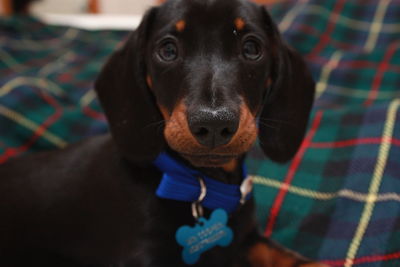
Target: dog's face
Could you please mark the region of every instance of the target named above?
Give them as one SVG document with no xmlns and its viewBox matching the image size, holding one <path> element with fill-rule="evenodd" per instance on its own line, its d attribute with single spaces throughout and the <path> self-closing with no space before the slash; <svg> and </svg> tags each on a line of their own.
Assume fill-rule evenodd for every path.
<svg viewBox="0 0 400 267">
<path fill-rule="evenodd" d="M 247 151 L 256 140 L 257 130 L 255 118 L 267 89 L 269 67 L 272 60 L 269 39 L 262 25 L 263 19 L 261 9 L 247 2 L 229 1 L 172 1 L 161 7 L 151 27 L 147 55 L 147 83 L 156 98 L 157 104 L 165 120 L 164 136 L 169 146 L 197 166 L 217 166 L 227 163 Z"/>
<path fill-rule="evenodd" d="M 268 156 L 277 161 L 286 161 L 293 156 L 303 137 L 313 97 L 314 84 L 301 58 L 283 43 L 276 28 L 265 9 L 247 1 L 235 0 L 171 0 L 162 6 L 149 11 L 138 30 L 134 32 L 124 48 L 111 58 L 96 83 L 96 88 L 109 120 L 114 137 L 126 156 L 139 161 L 151 159 L 168 146 L 196 166 L 205 167 L 216 167 L 228 164 L 247 151 L 255 141 L 259 132 L 262 147 Z"/>
</svg>

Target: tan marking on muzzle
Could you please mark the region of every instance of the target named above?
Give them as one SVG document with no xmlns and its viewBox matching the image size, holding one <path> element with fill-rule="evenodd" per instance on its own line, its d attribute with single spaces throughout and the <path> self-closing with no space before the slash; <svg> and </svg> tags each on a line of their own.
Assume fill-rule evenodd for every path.
<svg viewBox="0 0 400 267">
<path fill-rule="evenodd" d="M 237 147 L 238 151 L 244 151 L 241 153 L 247 152 L 255 141 L 256 140 L 258 131 L 255 122 L 255 118 L 254 116 L 248 107 L 248 105 L 243 102 L 241 105 L 239 127 L 237 131 L 230 141 L 226 146 L 230 146 Z"/>
<path fill-rule="evenodd" d="M 251 113 L 246 104 L 242 103 L 241 107 L 239 127 L 237 131 L 228 144 L 213 148 L 211 148 L 201 145 L 191 132 L 187 119 L 187 108 L 182 99 L 172 111 L 170 115 L 168 111 L 163 107 L 159 105 L 162 114 L 166 121 L 164 132 L 164 136 L 169 146 L 175 151 L 184 155 L 232 155 L 239 156 L 248 151 L 255 141 L 258 133 L 254 117 Z M 237 166 L 237 160 L 233 158 L 233 160 L 218 166 L 214 165 L 212 167 L 221 167 L 228 171 L 234 171 Z"/>
<path fill-rule="evenodd" d="M 187 108 L 183 101 L 180 101 L 173 110 L 171 116 L 167 120 L 166 126 L 164 131 L 164 135 L 168 144 L 175 150 L 180 151 L 184 151 L 188 148 L 195 146 L 200 146 L 200 145 L 195 138 L 191 133 L 187 120 L 186 112 Z M 163 114 L 166 112 L 161 110 Z"/>
</svg>

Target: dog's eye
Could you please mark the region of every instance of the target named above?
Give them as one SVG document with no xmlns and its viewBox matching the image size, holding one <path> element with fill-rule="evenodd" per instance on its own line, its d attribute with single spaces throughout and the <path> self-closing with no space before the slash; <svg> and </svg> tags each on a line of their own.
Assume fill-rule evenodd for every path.
<svg viewBox="0 0 400 267">
<path fill-rule="evenodd" d="M 248 60 L 256 60 L 260 58 L 262 54 L 262 51 L 260 45 L 256 41 L 252 40 L 248 40 L 244 42 L 242 49 L 243 56 Z"/>
<path fill-rule="evenodd" d="M 170 41 L 168 41 L 163 44 L 159 50 L 158 54 L 162 60 L 169 62 L 176 60 L 178 56 L 178 50 L 176 44 Z"/>
</svg>

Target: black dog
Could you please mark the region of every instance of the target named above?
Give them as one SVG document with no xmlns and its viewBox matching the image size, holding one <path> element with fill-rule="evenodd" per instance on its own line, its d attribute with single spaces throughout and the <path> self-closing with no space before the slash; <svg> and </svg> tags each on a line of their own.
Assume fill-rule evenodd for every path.
<svg viewBox="0 0 400 267">
<path fill-rule="evenodd" d="M 95 87 L 110 124 L 111 135 L 99 136 L 59 151 L 47 152 L 12 160 L 0 167 L 0 266 L 185 266 L 181 258 L 182 248 L 175 239 L 175 232 L 183 225 L 193 226 L 192 203 L 156 197 L 156 192 L 163 173 L 152 163 L 161 152 L 166 152 L 175 160 L 225 184 L 238 185 L 242 182 L 242 158 L 258 136 L 263 150 L 272 160 L 283 162 L 292 158 L 303 138 L 313 100 L 314 84 L 303 60 L 283 42 L 274 23 L 264 8 L 243 0 L 171 0 L 162 6 L 153 8 L 147 13 L 138 29 L 133 32 L 123 48 L 112 56 L 101 72 Z M 233 242 L 227 247 L 217 246 L 205 252 L 194 266 L 325 266 L 318 263 L 311 263 L 298 255 L 284 250 L 265 239 L 258 233 L 253 212 L 253 201 L 250 199 L 230 215 L 228 223 L 234 234 Z M 205 209 L 205 218 L 209 218 L 211 210 Z"/>
</svg>

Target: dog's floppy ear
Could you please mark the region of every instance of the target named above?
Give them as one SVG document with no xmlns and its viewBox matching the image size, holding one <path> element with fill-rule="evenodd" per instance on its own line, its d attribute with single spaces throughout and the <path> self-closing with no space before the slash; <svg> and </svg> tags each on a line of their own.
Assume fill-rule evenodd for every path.
<svg viewBox="0 0 400 267">
<path fill-rule="evenodd" d="M 112 135 L 120 150 L 125 157 L 134 162 L 144 163 L 153 160 L 160 152 L 164 148 L 163 127 L 163 119 L 155 100 L 146 82 L 146 68 L 145 64 L 146 44 L 151 26 L 158 9 L 154 8 L 147 12 L 137 30 L 132 33 L 123 47 L 112 55 L 103 68 L 95 83 L 95 88 L 109 123 Z"/>
<path fill-rule="evenodd" d="M 269 38 L 271 40 L 270 47 L 273 59 L 272 68 L 270 74 L 271 83 L 260 115 L 259 134 L 260 144 L 264 152 L 271 160 L 279 162 L 285 162 L 291 159 L 297 151 L 304 137 L 314 97 L 315 85 L 310 72 L 301 56 L 287 45 L 282 39 L 277 27 L 265 9 L 266 8 L 262 8 Z"/>
</svg>

